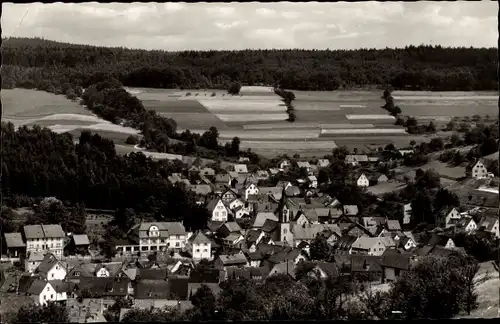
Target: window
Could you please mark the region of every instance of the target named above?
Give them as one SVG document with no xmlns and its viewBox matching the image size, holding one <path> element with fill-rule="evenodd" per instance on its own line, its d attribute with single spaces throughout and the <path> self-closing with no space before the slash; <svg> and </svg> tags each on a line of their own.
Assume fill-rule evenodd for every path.
<svg viewBox="0 0 500 324">
<path fill-rule="evenodd" d="M 180 246 L 180 243 L 178 242 L 177 241 L 175 246 L 178 247 Z"/>
<path fill-rule="evenodd" d="M 54 278 L 54 274 L 52 272 L 51 277 Z"/>
<path fill-rule="evenodd" d="M 54 295 L 52 293 L 50 298 L 53 299 L 54 297 Z"/>
<path fill-rule="evenodd" d="M 80 276 L 80 272 L 75 272 L 75 276 Z"/>
<path fill-rule="evenodd" d="M 167 247 L 170 247 L 170 242 L 167 242 Z"/>
<path fill-rule="evenodd" d="M 48 299 L 47 298 L 46 294 L 45 296 L 44 294 L 44 300 Z"/>
<path fill-rule="evenodd" d="M 196 249 L 196 252 L 200 252 L 200 250 L 198 249 Z"/>
<path fill-rule="evenodd" d="M 285 227 L 283 230 L 284 235 L 285 234 L 287 233 L 287 229 Z"/>
<path fill-rule="evenodd" d="M 204 249 L 203 252 L 208 252 L 208 249 Z"/>
<path fill-rule="evenodd" d="M 217 212 L 215 212 L 215 217 L 218 217 L 219 215 L 219 213 Z"/>
</svg>

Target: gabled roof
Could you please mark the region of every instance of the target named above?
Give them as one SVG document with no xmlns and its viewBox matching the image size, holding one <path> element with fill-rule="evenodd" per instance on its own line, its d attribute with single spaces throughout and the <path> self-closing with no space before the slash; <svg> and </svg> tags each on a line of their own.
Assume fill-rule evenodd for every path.
<svg viewBox="0 0 500 324">
<path fill-rule="evenodd" d="M 297 186 L 292 185 L 292 186 L 287 187 L 285 190 L 287 196 L 296 196 L 300 194 L 301 192 L 299 187 Z"/>
<path fill-rule="evenodd" d="M 274 231 L 277 227 L 279 222 L 271 219 L 266 219 L 266 220 L 261 228 L 265 233 L 270 233 Z"/>
<path fill-rule="evenodd" d="M 192 244 L 209 244 L 212 242 L 201 232 L 203 231 L 199 231 L 195 234 L 191 236 L 190 241 Z"/>
<path fill-rule="evenodd" d="M 260 235 L 261 235 L 262 231 L 263 230 L 258 230 L 252 229 L 248 231 L 246 235 L 246 242 L 248 243 L 252 243 L 256 242 Z"/>
<path fill-rule="evenodd" d="M 47 225 L 43 224 L 45 225 L 41 225 L 44 233 L 44 236 L 47 238 L 63 238 L 65 237 L 65 233 L 62 228 L 61 225 L 57 224 L 58 225 L 49 224 L 51 225 Z"/>
<path fill-rule="evenodd" d="M 41 225 L 27 225 L 25 226 L 24 227 L 24 232 L 26 239 L 29 239 L 44 238 L 45 236 Z"/>
<path fill-rule="evenodd" d="M 427 243 L 427 245 L 438 246 L 446 246 L 447 243 L 450 238 L 442 235 L 438 235 L 434 234 L 429 240 Z"/>
<path fill-rule="evenodd" d="M 211 199 L 207 205 L 207 207 L 206 207 L 209 212 L 210 210 L 210 212 L 214 210 L 217 205 L 221 200 L 220 198 L 213 198 L 215 199 Z"/>
<path fill-rule="evenodd" d="M 369 160 L 367 155 L 347 155 L 346 154 L 345 161 L 350 162 L 368 162 Z"/>
<path fill-rule="evenodd" d="M 237 232 L 241 232 L 241 228 L 237 222 L 227 222 L 222 226 L 225 227 L 230 233 Z"/>
<path fill-rule="evenodd" d="M 186 233 L 185 228 L 181 222 L 145 222 L 137 225 L 133 227 L 133 229 L 138 228 L 139 232 L 139 237 L 147 237 L 146 233 L 153 225 L 158 227 L 161 236 L 174 235 L 185 235 Z"/>
<path fill-rule="evenodd" d="M 382 239 L 377 237 L 376 238 L 368 237 L 360 237 L 352 244 L 352 248 L 358 249 L 367 250 L 371 248 L 377 244 L 378 242 L 382 242 Z"/>
<path fill-rule="evenodd" d="M 215 178 L 215 182 L 220 183 L 229 183 L 230 179 L 231 181 L 231 176 L 229 174 L 225 173 L 226 174 L 218 173 Z"/>
<path fill-rule="evenodd" d="M 43 260 L 37 268 L 35 272 L 45 275 L 57 264 L 62 265 L 52 253 L 46 253 Z"/>
<path fill-rule="evenodd" d="M 207 224 L 208 229 L 213 233 L 219 230 L 224 224 L 224 222 L 214 221 L 209 221 Z"/>
<path fill-rule="evenodd" d="M 334 262 L 325 262 L 319 261 L 321 262 L 317 262 L 316 268 L 317 267 L 324 271 L 326 275 L 327 275 L 330 277 L 338 277 L 339 275 L 338 271 L 337 266 Z"/>
<path fill-rule="evenodd" d="M 14 248 L 25 247 L 26 245 L 23 240 L 21 233 L 5 233 L 4 235 L 5 239 L 5 243 L 7 248 Z"/>
<path fill-rule="evenodd" d="M 311 166 L 309 162 L 305 161 L 306 162 L 302 161 L 299 161 L 298 160 L 297 165 L 300 168 L 304 167 L 306 168 L 310 168 Z"/>
<path fill-rule="evenodd" d="M 340 237 L 335 244 L 335 246 L 339 249 L 347 249 L 351 248 L 353 243 L 357 240 L 357 237 L 349 235 L 344 235 Z"/>
<path fill-rule="evenodd" d="M 192 185 L 190 188 L 195 194 L 205 196 L 211 193 L 212 191 L 212 189 L 210 185 L 206 184 L 200 184 L 196 185 Z"/>
<path fill-rule="evenodd" d="M 295 265 L 294 261 L 288 261 L 286 262 L 282 262 L 274 265 L 274 266 L 271 270 L 271 271 L 275 271 L 275 274 L 288 274 L 293 278 L 295 278 Z"/>
<path fill-rule="evenodd" d="M 276 264 L 290 260 L 294 261 L 299 255 L 301 255 L 302 250 L 297 248 L 298 249 L 294 249 L 286 248 L 287 249 L 277 252 L 270 256 L 269 261 L 271 263 Z"/>
<path fill-rule="evenodd" d="M 79 246 L 80 245 L 89 245 L 90 243 L 88 236 L 85 234 L 77 234 L 79 235 L 74 235 L 72 236 L 74 241 L 75 245 Z"/>
<path fill-rule="evenodd" d="M 225 266 L 240 264 L 246 264 L 248 261 L 245 256 L 244 254 L 238 253 L 239 254 L 225 255 L 219 255 L 219 258 L 224 265 Z"/>
<path fill-rule="evenodd" d="M 248 173 L 247 165 L 245 164 L 235 164 L 234 167 L 235 172 L 242 173 Z"/>
<path fill-rule="evenodd" d="M 88 290 L 100 297 L 105 296 L 126 296 L 128 293 L 128 285 L 131 281 L 127 278 L 95 278 L 97 277 L 90 278 L 86 277 L 82 277 L 79 282 L 77 286 L 78 286 L 79 291 Z"/>
<path fill-rule="evenodd" d="M 351 263 L 351 271 L 356 272 L 381 272 L 382 270 L 381 266 L 382 258 L 378 256 L 361 255 L 357 255 L 353 254 L 354 255 L 350 255 Z"/>
<path fill-rule="evenodd" d="M 292 231 L 294 235 L 295 240 L 312 240 L 319 234 L 325 230 L 325 226 L 322 224 L 311 224 L 303 226 L 298 224 L 293 224 L 292 229 Z"/>
<path fill-rule="evenodd" d="M 401 254 L 394 251 L 387 251 L 382 257 L 381 267 L 387 267 L 404 270 L 409 270 L 410 268 L 410 256 Z"/>
<path fill-rule="evenodd" d="M 221 274 L 220 270 L 212 268 L 207 268 L 209 269 L 205 269 L 202 271 L 191 271 L 190 275 L 189 282 L 194 283 L 219 283 L 220 279 L 220 274 Z"/>
<path fill-rule="evenodd" d="M 271 212 L 258 212 L 253 223 L 252 227 L 257 228 L 261 228 L 265 223 L 267 219 L 273 220 L 277 222 L 279 221 L 275 214 Z"/>
</svg>

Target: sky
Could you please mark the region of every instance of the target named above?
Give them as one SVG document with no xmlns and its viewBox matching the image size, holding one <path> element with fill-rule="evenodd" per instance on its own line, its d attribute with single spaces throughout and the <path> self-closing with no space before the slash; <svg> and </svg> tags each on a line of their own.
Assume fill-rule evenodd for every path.
<svg viewBox="0 0 500 324">
<path fill-rule="evenodd" d="M 94 2 L 79 4 L 43 4 L 39 3 L 27 4 L 2 3 L 2 37 L 40 37 L 52 40 L 81 44 L 176 51 L 183 50 L 230 50 L 267 48 L 342 49 L 398 47 L 423 44 L 449 46 L 496 47 L 498 36 L 497 28 L 498 6 L 497 1 L 465 2 L 409 2 L 307 3 L 287 2 L 265 3 L 132 3 L 122 4 L 118 3 L 102 4 Z"/>
</svg>

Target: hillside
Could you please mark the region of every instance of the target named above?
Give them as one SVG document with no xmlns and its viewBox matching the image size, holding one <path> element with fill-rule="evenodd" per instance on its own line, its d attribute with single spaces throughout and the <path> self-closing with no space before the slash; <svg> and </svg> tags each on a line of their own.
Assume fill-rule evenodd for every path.
<svg viewBox="0 0 500 324">
<path fill-rule="evenodd" d="M 397 49 L 321 50 L 302 50 L 298 49 L 282 50 L 204 51 L 165 52 L 68 44 L 40 39 L 12 38 L 4 41 L 2 48 L 3 63 L 2 76 L 3 88 L 11 88 L 27 82 L 30 78 L 12 66 L 35 68 L 30 71 L 30 76 L 43 74 L 49 66 L 53 73 L 71 74 L 70 80 L 82 80 L 84 85 L 93 83 L 92 74 L 98 72 L 110 74 L 127 86 L 136 87 L 176 88 L 220 88 L 227 89 L 232 81 L 239 81 L 245 85 L 274 84 L 279 83 L 283 88 L 299 90 L 331 90 L 361 86 L 391 84 L 397 89 L 454 91 L 461 90 L 497 90 L 497 51 L 493 48 L 446 48 L 439 46 L 413 46 Z"/>
</svg>

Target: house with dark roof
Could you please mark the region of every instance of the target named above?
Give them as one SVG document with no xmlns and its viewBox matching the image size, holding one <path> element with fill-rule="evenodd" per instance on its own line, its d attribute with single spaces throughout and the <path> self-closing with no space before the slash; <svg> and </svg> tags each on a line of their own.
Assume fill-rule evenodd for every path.
<svg viewBox="0 0 500 324">
<path fill-rule="evenodd" d="M 97 298 L 112 299 L 119 297 L 126 297 L 130 295 L 134 290 L 131 288 L 133 287 L 131 282 L 128 278 L 124 277 L 120 278 L 103 278 L 105 277 L 98 278 L 94 277 L 92 278 L 82 277 L 76 287 L 78 296 Z"/>
<path fill-rule="evenodd" d="M 334 246 L 336 253 L 341 254 L 351 254 L 353 244 L 358 238 L 354 236 L 344 235 L 343 234 L 336 242 Z"/>
<path fill-rule="evenodd" d="M 333 262 L 317 262 L 313 269 L 307 273 L 308 276 L 317 279 L 335 278 L 339 276 L 339 271 L 338 273 L 337 265 Z"/>
<path fill-rule="evenodd" d="M 289 276 L 293 279 L 297 278 L 296 277 L 295 271 L 296 267 L 296 264 L 292 261 L 285 261 L 274 265 L 271 269 L 268 274 L 268 277 L 275 275 L 279 275 L 284 274 Z"/>
<path fill-rule="evenodd" d="M 239 267 L 243 267 L 248 266 L 248 261 L 245 255 L 241 252 L 239 253 L 227 255 L 219 255 L 215 261 L 214 266 L 216 269 L 223 270 L 227 267 L 232 267 L 236 266 Z"/>
<path fill-rule="evenodd" d="M 52 224 L 48 225 L 44 224 L 42 225 L 28 225 L 24 226 L 24 237 L 26 241 L 26 253 L 44 251 L 53 253 L 57 257 L 63 257 L 63 251 L 66 234 L 62 229 L 61 225 L 57 224 L 57 225 Z"/>
<path fill-rule="evenodd" d="M 426 245 L 435 246 L 440 246 L 446 248 L 454 248 L 455 244 L 451 238 L 447 236 L 434 233 L 431 237 L 426 243 Z"/>
<path fill-rule="evenodd" d="M 67 274 L 67 270 L 64 264 L 57 259 L 52 253 L 46 253 L 42 261 L 35 271 L 35 274 L 41 277 L 46 280 L 64 280 Z"/>
<path fill-rule="evenodd" d="M 5 251 L 5 258 L 13 262 L 15 261 L 19 261 L 21 257 L 25 255 L 26 245 L 23 240 L 21 233 L 4 233 L 4 242 L 6 250 Z M 2 253 L 2 262 L 4 258 L 4 256 Z"/>
<path fill-rule="evenodd" d="M 212 260 L 212 241 L 205 235 L 204 235 L 202 231 L 198 231 L 191 236 L 186 245 L 186 247 L 191 253 L 193 260 L 201 260 L 203 259 Z"/>
<path fill-rule="evenodd" d="M 411 264 L 411 260 L 410 256 L 406 254 L 402 254 L 395 251 L 386 251 L 382 257 L 381 267 L 382 269 L 382 279 L 384 282 L 389 281 L 394 281 L 405 272 L 409 271 Z"/>
<path fill-rule="evenodd" d="M 357 278 L 362 281 L 368 281 L 372 282 L 376 281 L 380 282 L 382 278 L 382 273 L 383 273 L 381 265 L 382 261 L 382 256 L 360 255 L 356 255 L 352 254 L 354 255 L 350 255 L 351 265 L 350 267 L 351 271 L 351 275 Z"/>
<path fill-rule="evenodd" d="M 225 280 L 236 279 L 244 278 L 257 281 L 261 281 L 266 279 L 269 272 L 269 268 L 265 267 L 248 267 L 244 268 L 232 267 L 227 267 L 225 273 Z"/>
<path fill-rule="evenodd" d="M 218 229 L 217 233 L 219 237 L 224 238 L 225 238 L 231 234 L 236 233 L 240 234 L 242 233 L 242 229 L 241 228 L 237 222 L 226 222 Z"/>
<path fill-rule="evenodd" d="M 35 276 L 21 276 L 19 281 L 18 292 L 23 295 L 30 296 L 34 301 L 40 305 L 45 305 L 49 302 L 65 301 L 67 299 L 61 300 L 56 299 L 61 296 L 55 289 L 49 281 L 39 278 Z"/>
</svg>

